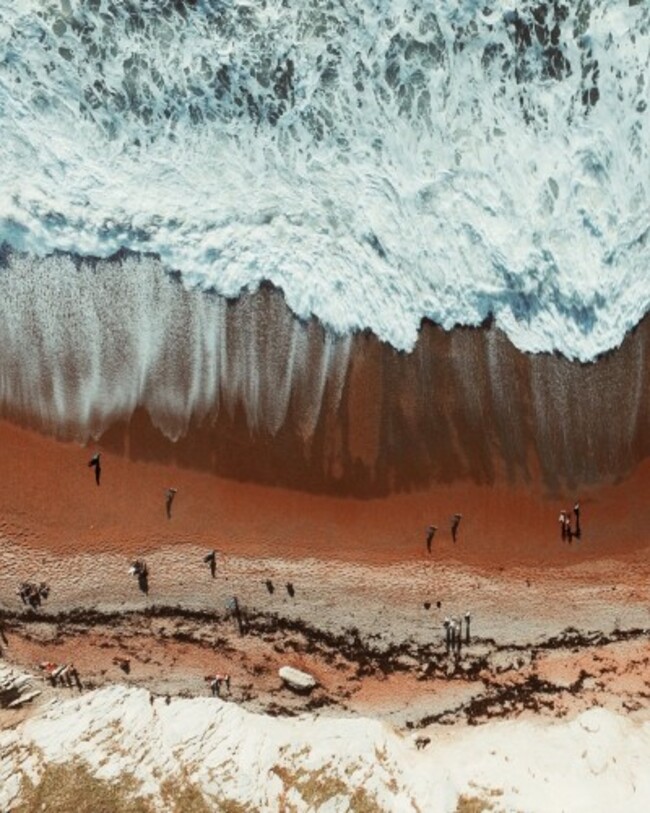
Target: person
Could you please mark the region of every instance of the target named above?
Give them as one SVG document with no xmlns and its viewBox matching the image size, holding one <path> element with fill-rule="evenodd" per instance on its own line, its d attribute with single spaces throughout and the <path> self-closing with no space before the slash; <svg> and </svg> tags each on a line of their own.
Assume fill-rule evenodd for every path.
<svg viewBox="0 0 650 813">
<path fill-rule="evenodd" d="M 171 520 L 171 509 L 174 498 L 177 492 L 176 488 L 171 487 L 167 489 L 166 494 L 166 508 L 167 518 Z"/>
<path fill-rule="evenodd" d="M 565 532 L 565 538 L 570 542 L 572 542 L 572 538 L 573 534 L 572 535 L 571 520 L 568 511 L 565 514 L 564 522 Z"/>
<path fill-rule="evenodd" d="M 210 685 L 212 696 L 216 697 L 220 696 L 220 681 L 219 676 L 215 676 L 211 682 Z"/>
<path fill-rule="evenodd" d="M 31 589 L 28 583 L 21 583 L 18 588 L 17 593 L 21 599 L 23 604 L 27 605 L 31 594 Z"/>
<path fill-rule="evenodd" d="M 445 629 L 446 651 L 449 652 L 451 647 L 451 622 L 449 618 L 445 617 L 443 624 Z"/>
<path fill-rule="evenodd" d="M 430 525 L 428 528 L 426 540 L 427 550 L 430 555 L 431 551 L 432 541 L 433 539 L 438 526 Z"/>
<path fill-rule="evenodd" d="M 581 535 L 580 516 L 580 507 L 579 502 L 574 503 L 573 511 L 575 516 L 576 521 L 575 536 L 579 539 Z"/>
<path fill-rule="evenodd" d="M 217 551 L 213 550 L 205 556 L 203 561 L 209 564 L 212 578 L 214 579 L 216 575 L 216 552 Z"/>
<path fill-rule="evenodd" d="M 245 632 L 245 627 L 239 602 L 236 596 L 232 596 L 226 603 L 227 611 L 234 616 L 237 623 L 240 635 L 243 636 Z"/>
<path fill-rule="evenodd" d="M 75 684 L 78 690 L 82 691 L 83 688 L 78 671 L 74 664 L 72 662 L 69 666 L 69 675 L 71 679 Z"/>
<path fill-rule="evenodd" d="M 566 510 L 561 510 L 558 521 L 559 521 L 561 533 L 561 539 L 564 541 L 566 538 Z"/>
<path fill-rule="evenodd" d="M 121 670 L 127 674 L 130 672 L 130 659 L 125 657 L 115 656 L 113 659 L 113 663 L 118 666 Z"/>
<path fill-rule="evenodd" d="M 100 461 L 101 453 L 96 453 L 91 459 L 88 464 L 88 467 L 94 467 L 95 473 L 96 485 L 99 486 L 100 484 L 101 469 L 101 465 Z"/>
<path fill-rule="evenodd" d="M 148 594 L 148 568 L 145 562 L 141 560 L 137 560 L 130 566 L 129 573 L 137 578 L 139 587 L 143 593 Z"/>
<path fill-rule="evenodd" d="M 471 615 L 469 611 L 468 610 L 465 614 L 466 632 L 466 644 L 468 644 L 469 646 L 470 640 L 470 631 Z"/>
<path fill-rule="evenodd" d="M 451 527 L 452 537 L 454 543 L 456 542 L 458 527 L 461 521 L 462 515 L 456 512 L 452 518 L 452 523 Z"/>
</svg>

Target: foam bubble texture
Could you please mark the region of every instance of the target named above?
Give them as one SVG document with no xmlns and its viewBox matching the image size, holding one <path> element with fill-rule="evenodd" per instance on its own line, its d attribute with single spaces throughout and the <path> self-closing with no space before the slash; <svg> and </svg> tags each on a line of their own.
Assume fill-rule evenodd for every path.
<svg viewBox="0 0 650 813">
<path fill-rule="evenodd" d="M 351 339 L 326 333 L 314 321 L 308 326 L 290 317 L 280 297 L 270 296 L 256 302 L 249 297 L 235 303 L 196 291 L 184 292 L 164 273 L 155 259 L 130 255 L 111 262 L 74 261 L 67 255 L 38 260 L 14 254 L 0 268 L 0 408 L 9 414 L 14 412 L 49 431 L 85 440 L 90 436 L 99 436 L 115 420 L 128 419 L 139 405 L 147 410 L 156 426 L 172 441 L 185 434 L 191 421 L 216 420 L 222 407 L 230 415 L 243 408 L 250 431 L 274 434 L 285 424 L 291 403 L 299 416 L 297 430 L 306 440 L 312 436 L 322 410 L 337 410 L 348 366 Z M 46 291 L 56 288 L 57 296 L 37 296 L 34 291 Z"/>
<path fill-rule="evenodd" d="M 303 317 L 313 313 L 339 333 L 367 327 L 399 349 L 412 349 L 424 316 L 442 325 L 477 324 L 491 314 L 518 347 L 530 351 L 557 351 L 585 361 L 615 346 L 649 309 L 650 166 L 647 127 L 650 6 L 614 0 L 532 3 L 383 0 L 264 0 L 251 4 L 229 0 L 175 0 L 162 3 L 100 0 L 0 0 L 0 238 L 20 250 L 42 255 L 57 250 L 106 257 L 122 247 L 156 253 L 187 282 L 232 296 L 266 278 L 282 288 L 293 311 Z"/>
</svg>

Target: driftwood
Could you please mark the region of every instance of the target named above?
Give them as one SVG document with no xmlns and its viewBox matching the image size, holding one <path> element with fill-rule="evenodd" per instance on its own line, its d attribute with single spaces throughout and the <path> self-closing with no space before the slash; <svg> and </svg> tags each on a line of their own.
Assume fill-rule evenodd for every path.
<svg viewBox="0 0 650 813">
<path fill-rule="evenodd" d="M 16 699 L 8 704 L 6 708 L 17 708 L 31 701 L 41 694 L 41 690 L 34 690 L 26 694 L 21 695 Z"/>
<path fill-rule="evenodd" d="M 13 670 L 0 668 L 0 708 L 16 708 L 30 701 L 41 693 L 40 690 L 29 691 L 31 684 L 31 677 L 23 674 L 17 674 Z"/>
</svg>

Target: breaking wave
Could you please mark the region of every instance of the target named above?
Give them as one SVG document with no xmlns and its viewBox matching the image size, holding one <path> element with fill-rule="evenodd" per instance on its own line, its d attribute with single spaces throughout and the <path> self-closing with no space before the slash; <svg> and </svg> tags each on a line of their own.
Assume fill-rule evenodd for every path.
<svg viewBox="0 0 650 813">
<path fill-rule="evenodd" d="M 158 259 L 124 252 L 108 260 L 91 260 L 62 255 L 39 259 L 10 252 L 0 262 L 0 414 L 55 435 L 84 442 L 101 436 L 105 446 L 149 459 L 175 460 L 227 476 L 312 490 L 369 496 L 468 479 L 478 483 L 542 481 L 551 492 L 565 483 L 603 483 L 625 475 L 650 453 L 650 318 L 646 317 L 617 350 L 590 364 L 576 364 L 555 354 L 522 354 L 495 326 L 446 332 L 427 322 L 412 353 L 400 353 L 368 332 L 336 336 L 317 320 L 299 321 L 287 307 L 282 293 L 268 285 L 233 300 L 184 287 L 163 269 Z M 40 295 L 56 288 L 56 296 Z"/>
<path fill-rule="evenodd" d="M 559 352 L 585 361 L 615 346 L 650 308 L 648 261 L 650 179 L 647 116 L 650 9 L 646 3 L 605 0 L 511 4 L 495 0 L 429 3 L 407 0 L 262 0 L 252 4 L 230 0 L 168 0 L 162 3 L 101 0 L 0 0 L 0 242 L 39 256 L 57 251 L 106 257 L 122 248 L 159 255 L 167 267 L 179 270 L 185 282 L 232 297 L 266 279 L 281 287 L 293 312 L 303 317 L 313 314 L 337 332 L 368 328 L 398 349 L 413 349 L 423 317 L 446 327 L 481 323 L 490 314 L 521 350 Z"/>
</svg>

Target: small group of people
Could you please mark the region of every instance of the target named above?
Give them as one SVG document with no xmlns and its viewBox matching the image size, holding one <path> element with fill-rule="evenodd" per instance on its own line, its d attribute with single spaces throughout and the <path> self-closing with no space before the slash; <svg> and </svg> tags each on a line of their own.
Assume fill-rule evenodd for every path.
<svg viewBox="0 0 650 813">
<path fill-rule="evenodd" d="M 457 539 L 458 530 L 463 514 L 457 513 L 450 518 L 451 533 L 453 542 L 455 543 Z M 432 544 L 435 534 L 439 527 L 435 525 L 431 525 L 427 527 L 426 542 L 427 551 L 430 555 L 432 551 Z"/>
<path fill-rule="evenodd" d="M 148 593 L 148 587 L 149 571 L 146 563 L 143 559 L 139 559 L 132 562 L 129 568 L 129 574 L 138 580 L 139 587 L 145 594 Z M 209 565 L 212 578 L 216 578 L 217 559 L 218 551 L 212 550 L 203 557 L 203 562 Z"/>
<path fill-rule="evenodd" d="M 216 673 L 218 674 L 206 676 L 205 680 L 209 681 L 211 694 L 215 697 L 221 696 L 221 687 L 224 686 L 226 691 L 230 694 L 230 683 L 231 679 L 229 674 L 224 674 Z"/>
<path fill-rule="evenodd" d="M 563 509 L 560 513 L 559 518 L 561 537 L 563 541 L 567 540 L 571 542 L 574 536 L 579 539 L 581 536 L 580 513 L 580 506 L 578 502 L 575 502 L 573 509 L 573 514 L 575 518 L 575 527 L 572 526 L 571 515 L 571 511 Z"/>
<path fill-rule="evenodd" d="M 19 586 L 17 592 L 23 604 L 31 606 L 34 609 L 40 606 L 43 600 L 48 598 L 50 590 L 49 586 L 44 581 L 38 584 L 31 582 L 22 582 Z"/>
<path fill-rule="evenodd" d="M 73 663 L 59 665 L 52 662 L 46 661 L 39 664 L 39 666 L 43 672 L 45 680 L 49 680 L 52 686 L 61 685 L 66 685 L 70 688 L 74 682 L 77 687 L 81 689 L 81 685 L 78 672 Z"/>
<path fill-rule="evenodd" d="M 463 618 L 457 617 L 446 617 L 443 622 L 443 626 L 445 630 L 445 640 L 447 653 L 452 653 L 460 655 L 463 638 L 462 632 L 463 630 L 463 621 L 465 626 L 465 643 L 467 646 L 470 642 L 470 634 L 471 614 L 468 610 Z"/>
</svg>

